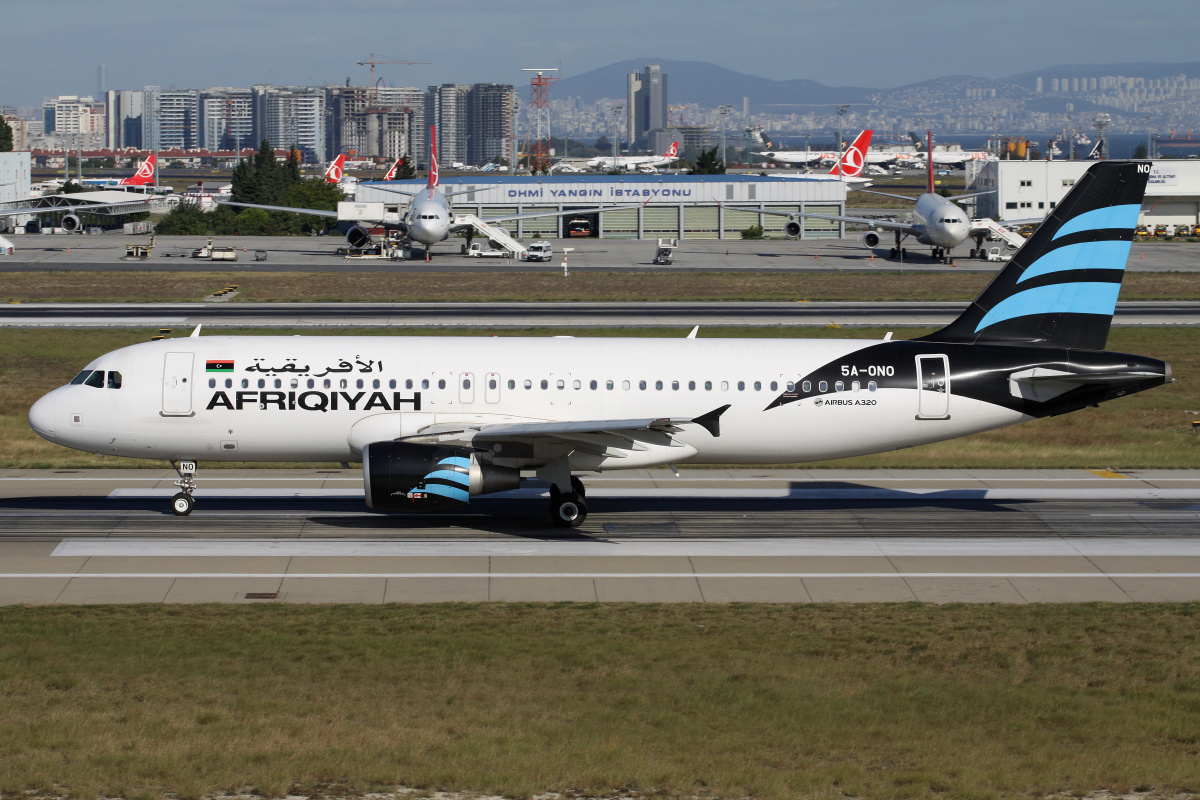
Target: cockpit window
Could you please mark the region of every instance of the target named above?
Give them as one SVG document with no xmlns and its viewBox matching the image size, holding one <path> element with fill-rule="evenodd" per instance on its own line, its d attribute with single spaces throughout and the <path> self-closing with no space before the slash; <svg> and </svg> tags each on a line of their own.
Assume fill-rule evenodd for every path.
<svg viewBox="0 0 1200 800">
<path fill-rule="evenodd" d="M 102 388 L 104 384 L 104 378 L 105 374 L 103 370 L 95 370 L 83 382 L 85 385 L 97 388 Z"/>
<path fill-rule="evenodd" d="M 92 374 L 92 370 L 82 370 L 75 378 L 70 381 L 70 385 L 77 385 L 81 384 Z"/>
<path fill-rule="evenodd" d="M 109 371 L 107 374 L 107 388 L 114 389 L 120 389 L 122 385 L 122 378 L 121 373 L 115 371 Z"/>
</svg>

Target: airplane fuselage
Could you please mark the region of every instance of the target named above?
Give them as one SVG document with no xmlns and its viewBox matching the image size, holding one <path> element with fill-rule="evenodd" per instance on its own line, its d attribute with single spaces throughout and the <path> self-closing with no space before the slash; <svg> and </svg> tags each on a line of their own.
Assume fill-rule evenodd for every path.
<svg viewBox="0 0 1200 800">
<path fill-rule="evenodd" d="M 915 220 L 914 227 L 919 242 L 950 250 L 967 240 L 970 229 L 970 223 L 966 212 L 950 200 L 934 193 L 924 193 L 919 196 L 913 212 Z"/>
<path fill-rule="evenodd" d="M 427 246 L 443 241 L 448 238 L 453 218 L 453 213 L 448 200 L 439 189 L 425 189 L 415 195 L 405 216 L 405 227 L 408 237 L 412 240 Z"/>
</svg>

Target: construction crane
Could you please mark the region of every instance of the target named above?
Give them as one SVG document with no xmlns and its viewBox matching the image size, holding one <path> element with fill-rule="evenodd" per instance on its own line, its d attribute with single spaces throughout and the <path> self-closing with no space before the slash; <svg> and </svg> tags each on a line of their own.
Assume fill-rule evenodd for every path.
<svg viewBox="0 0 1200 800">
<path fill-rule="evenodd" d="M 683 112 L 687 109 L 688 105 L 669 105 L 669 111 L 668 128 L 672 125 L 672 112 L 678 111 L 679 113 L 678 118 L 680 127 L 684 125 L 684 116 Z"/>
<path fill-rule="evenodd" d="M 370 90 L 369 99 L 372 104 L 374 103 L 375 89 L 375 80 L 374 73 L 376 65 L 399 64 L 413 65 L 418 64 L 430 64 L 433 62 L 421 60 L 397 60 L 393 59 L 381 60 L 376 60 L 376 54 L 371 53 L 367 61 L 357 61 L 357 66 L 370 66 Z"/>
</svg>

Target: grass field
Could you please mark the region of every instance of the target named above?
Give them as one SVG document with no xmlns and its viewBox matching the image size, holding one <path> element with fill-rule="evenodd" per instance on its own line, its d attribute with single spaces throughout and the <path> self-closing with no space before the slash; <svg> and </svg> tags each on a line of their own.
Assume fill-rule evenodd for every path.
<svg viewBox="0 0 1200 800">
<path fill-rule="evenodd" d="M 0 302 L 197 302 L 228 285 L 239 285 L 239 293 L 232 302 L 327 302 L 676 301 L 730 300 L 745 301 L 804 301 L 939 300 L 967 302 L 975 298 L 990 279 L 988 274 L 970 273 L 762 273 L 635 273 L 576 271 L 568 280 L 553 272 L 422 273 L 405 271 L 399 275 L 386 273 L 235 273 L 206 271 L 190 273 L 17 272 L 5 273 Z M 1121 300 L 1200 300 L 1200 273 L 1127 273 L 1122 289 Z"/>
<path fill-rule="evenodd" d="M 185 800 L 213 791 L 254 791 L 270 797 L 323 790 L 349 795 L 397 785 L 524 797 L 547 790 L 671 797 L 838 798 L 998 798 L 1141 788 L 1162 796 L 1200 787 L 1200 607 L 1193 605 L 956 606 L 894 605 L 807 606 L 465 605 L 432 606 L 0 608 L 0 794 L 21 798 L 28 789 L 82 797 L 153 798 L 168 792 Z"/>
<path fill-rule="evenodd" d="M 1110 350 L 1147 355 L 1173 363 L 1175 383 L 1079 412 L 940 443 L 875 455 L 807 465 L 849 468 L 1194 468 L 1200 465 L 1200 437 L 1191 431 L 1191 420 L 1200 419 L 1200 330 L 1189 328 L 1114 328 L 1107 345 Z M 50 330 L 0 329 L 0 468 L 162 467 L 163 463 L 101 456 L 68 450 L 37 437 L 26 423 L 29 406 L 42 394 L 66 382 L 94 357 L 122 346 L 148 340 L 152 332 L 129 330 Z M 882 338 L 885 330 L 849 328 L 708 328 L 703 336 Z M 683 337 L 685 329 L 639 329 L 635 330 L 571 330 L 577 336 Z M 424 331 L 375 329 L 357 331 L 345 329 L 324 334 L 418 335 Z M 497 331 L 501 335 L 550 336 L 561 330 Z M 254 331 L 278 335 L 312 334 L 311 330 Z M 434 331 L 443 335 L 480 335 L 475 330 Z M 900 337 L 920 335 L 926 331 L 907 330 Z"/>
</svg>

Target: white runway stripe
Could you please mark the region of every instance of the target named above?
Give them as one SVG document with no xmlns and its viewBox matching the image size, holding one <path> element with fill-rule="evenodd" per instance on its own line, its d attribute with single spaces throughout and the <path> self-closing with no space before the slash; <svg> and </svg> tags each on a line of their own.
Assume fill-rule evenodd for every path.
<svg viewBox="0 0 1200 800">
<path fill-rule="evenodd" d="M 673 578 L 732 578 L 741 579 L 786 578 L 810 579 L 821 578 L 1103 578 L 1164 578 L 1187 579 L 1200 578 L 1200 572 L 1159 573 L 1155 572 L 951 572 L 878 572 L 682 572 L 599 573 L 595 572 L 420 572 L 398 573 L 253 573 L 238 572 L 222 573 L 172 572 L 77 573 L 0 573 L 0 579 L 29 578 L 61 578 L 134 579 L 157 578 L 183 579 L 187 578 L 326 579 L 366 578 L 409 579 L 518 578 L 582 578 L 587 579 L 610 578 L 664 579 Z"/>
</svg>

